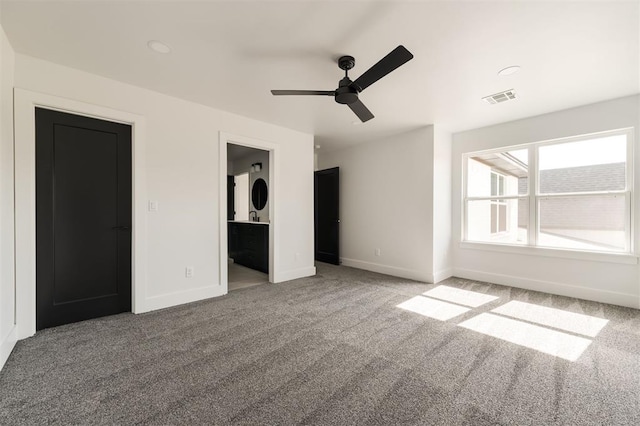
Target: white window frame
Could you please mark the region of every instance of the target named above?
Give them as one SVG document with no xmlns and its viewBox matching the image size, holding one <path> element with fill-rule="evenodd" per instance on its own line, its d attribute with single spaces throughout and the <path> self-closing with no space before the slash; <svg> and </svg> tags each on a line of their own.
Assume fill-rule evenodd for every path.
<svg viewBox="0 0 640 426">
<path fill-rule="evenodd" d="M 469 152 L 462 155 L 463 166 L 462 189 L 461 242 L 465 245 L 471 244 L 490 248 L 509 247 L 531 249 L 551 250 L 555 252 L 572 252 L 595 253 L 609 255 L 631 255 L 635 254 L 634 237 L 634 210 L 633 173 L 634 157 L 633 148 L 634 144 L 632 127 L 614 130 L 543 141 L 479 151 Z M 556 198 L 591 196 L 595 195 L 610 196 L 625 196 L 625 250 L 612 251 L 554 247 L 538 245 L 539 225 L 539 204 L 541 200 Z M 626 135 L 626 167 L 625 174 L 626 186 L 623 190 L 605 191 L 541 194 L 539 190 L 539 173 L 538 166 L 539 148 L 545 146 L 576 142 L 618 135 Z M 475 156 L 492 153 L 500 153 L 528 149 L 528 179 L 527 194 L 473 197 L 468 197 L 467 178 L 469 159 Z M 527 233 L 527 240 L 525 244 L 501 242 L 469 240 L 467 227 L 468 219 L 468 205 L 470 201 L 493 200 L 505 201 L 514 199 L 528 199 L 529 215 Z"/>
</svg>

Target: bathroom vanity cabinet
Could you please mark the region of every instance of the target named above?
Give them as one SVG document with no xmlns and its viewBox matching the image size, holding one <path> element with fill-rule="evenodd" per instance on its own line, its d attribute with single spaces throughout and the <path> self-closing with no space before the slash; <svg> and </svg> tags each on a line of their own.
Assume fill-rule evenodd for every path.
<svg viewBox="0 0 640 426">
<path fill-rule="evenodd" d="M 228 221 L 229 256 L 236 263 L 268 274 L 269 256 L 269 224 L 262 222 L 236 221 Z"/>
</svg>

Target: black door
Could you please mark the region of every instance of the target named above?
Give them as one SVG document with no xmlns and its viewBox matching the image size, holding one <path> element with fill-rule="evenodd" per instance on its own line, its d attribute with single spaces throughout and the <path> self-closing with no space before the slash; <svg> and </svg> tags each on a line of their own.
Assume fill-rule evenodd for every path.
<svg viewBox="0 0 640 426">
<path fill-rule="evenodd" d="M 36 326 L 40 329 L 117 313 L 131 311 L 131 252 L 132 182 L 131 126 L 38 108 L 36 112 L 36 301 L 37 305 Z"/>
<path fill-rule="evenodd" d="M 339 249 L 339 167 L 315 172 L 315 244 L 315 259 L 323 262 L 335 264 L 340 264 Z"/>
<path fill-rule="evenodd" d="M 235 179 L 233 175 L 227 175 L 227 214 L 228 220 L 234 220 L 235 216 Z"/>
</svg>

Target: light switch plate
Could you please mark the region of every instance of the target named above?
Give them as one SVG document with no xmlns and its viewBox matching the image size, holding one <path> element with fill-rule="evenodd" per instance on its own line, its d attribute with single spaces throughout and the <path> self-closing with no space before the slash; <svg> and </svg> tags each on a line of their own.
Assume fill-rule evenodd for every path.
<svg viewBox="0 0 640 426">
<path fill-rule="evenodd" d="M 159 202 L 150 200 L 148 203 L 148 210 L 151 212 L 156 212 L 158 209 L 158 203 Z"/>
</svg>

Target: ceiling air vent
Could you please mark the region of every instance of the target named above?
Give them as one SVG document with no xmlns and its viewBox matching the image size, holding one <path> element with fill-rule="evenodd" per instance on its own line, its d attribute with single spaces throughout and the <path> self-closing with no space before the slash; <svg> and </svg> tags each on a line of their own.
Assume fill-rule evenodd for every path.
<svg viewBox="0 0 640 426">
<path fill-rule="evenodd" d="M 516 95 L 515 90 L 511 89 L 506 91 L 501 92 L 488 96 L 481 98 L 486 102 L 490 104 L 495 104 L 515 99 Z"/>
</svg>

